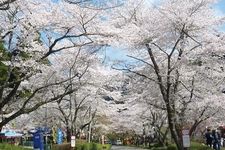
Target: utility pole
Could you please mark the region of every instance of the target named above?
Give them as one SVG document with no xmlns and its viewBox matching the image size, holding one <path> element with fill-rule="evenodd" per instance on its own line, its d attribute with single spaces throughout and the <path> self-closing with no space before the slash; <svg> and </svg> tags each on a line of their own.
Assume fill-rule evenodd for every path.
<svg viewBox="0 0 225 150">
<path fill-rule="evenodd" d="M 48 126 L 47 121 L 47 104 L 46 102 L 45 115 L 45 125 L 44 129 L 45 143 L 45 148 L 49 149 L 46 147 L 48 147 L 47 143 L 48 144 L 47 142 L 48 140 L 47 133 L 47 124 Z"/>
<path fill-rule="evenodd" d="M 92 125 L 92 121 L 91 112 L 91 107 L 90 105 L 89 113 L 89 117 L 90 121 L 88 135 L 88 143 L 92 142 L 91 141 L 91 134 L 92 130 L 91 132 Z"/>
</svg>

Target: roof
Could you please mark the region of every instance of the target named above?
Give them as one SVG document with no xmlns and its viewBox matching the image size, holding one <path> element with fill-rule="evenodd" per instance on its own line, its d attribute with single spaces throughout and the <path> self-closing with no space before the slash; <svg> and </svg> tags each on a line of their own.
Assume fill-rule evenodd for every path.
<svg viewBox="0 0 225 150">
<path fill-rule="evenodd" d="M 17 133 L 15 131 L 9 130 L 4 130 L 6 131 L 2 131 L 1 134 L 2 134 L 6 137 L 22 137 L 23 134 Z"/>
</svg>

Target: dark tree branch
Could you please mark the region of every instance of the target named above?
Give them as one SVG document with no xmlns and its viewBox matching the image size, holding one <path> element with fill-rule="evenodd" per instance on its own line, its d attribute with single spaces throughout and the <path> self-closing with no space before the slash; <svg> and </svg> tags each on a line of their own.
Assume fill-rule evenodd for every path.
<svg viewBox="0 0 225 150">
<path fill-rule="evenodd" d="M 26 114 L 34 111 L 35 110 L 36 110 L 41 106 L 48 103 L 55 101 L 61 98 L 61 97 L 65 97 L 65 96 L 74 92 L 75 91 L 77 90 L 75 89 L 64 93 L 52 98 L 47 101 L 44 101 L 40 102 L 29 108 L 26 108 L 26 104 L 28 103 L 26 103 L 17 111 L 10 116 L 6 118 L 0 122 L 0 127 L 4 126 L 6 124 L 12 120 L 23 114 Z"/>
<path fill-rule="evenodd" d="M 66 0 L 64 1 L 70 4 L 79 4 L 87 2 L 91 2 L 91 0 Z"/>
<path fill-rule="evenodd" d="M 3 101 L 0 102 L 0 109 L 1 111 L 3 107 L 10 102 L 15 95 L 21 83 L 22 82 L 17 82 L 13 89 L 14 90 L 11 90 L 9 94 L 4 98 L 3 97 Z"/>
<path fill-rule="evenodd" d="M 4 0 L 6 1 L 0 2 L 0 10 L 8 10 L 10 8 L 9 4 L 14 2 L 17 0 Z"/>
<path fill-rule="evenodd" d="M 123 71 L 127 71 L 135 74 L 150 80 L 151 81 L 155 81 L 153 82 L 159 83 L 157 81 L 150 77 L 149 77 L 146 75 L 136 71 L 134 71 L 128 68 L 117 68 L 112 66 L 111 68 L 117 70 Z"/>
<path fill-rule="evenodd" d="M 93 41 L 87 36 L 92 36 L 96 35 L 103 36 L 110 36 L 108 35 L 107 35 L 99 33 L 84 33 L 76 35 L 68 35 L 70 31 L 73 28 L 69 28 L 64 35 L 54 40 L 54 41 L 49 47 L 49 49 L 47 53 L 45 54 L 44 55 L 41 59 L 42 60 L 46 58 L 53 53 L 58 52 L 65 49 L 70 48 L 76 47 L 80 47 L 93 43 Z M 56 49 L 54 49 L 54 48 L 58 42 L 59 42 L 65 39 L 76 38 L 82 38 L 80 37 L 84 37 L 88 39 L 89 41 L 90 42 L 86 42 L 82 44 L 75 44 L 74 42 L 72 46 L 70 46 L 63 47 Z"/>
<path fill-rule="evenodd" d="M 142 59 L 129 55 L 126 55 L 131 58 L 142 62 L 148 65 L 153 68 L 154 68 L 152 64 L 151 64 L 146 61 L 145 61 Z"/>
<path fill-rule="evenodd" d="M 160 70 L 158 65 L 155 59 L 155 57 L 153 53 L 151 48 L 150 48 L 149 44 L 146 44 L 146 47 L 148 51 L 150 58 L 153 64 L 156 75 L 158 80 L 158 84 L 162 93 L 164 100 L 168 99 L 164 96 L 166 96 L 165 93 L 165 88 L 163 84 L 162 77 L 160 74 Z"/>
<path fill-rule="evenodd" d="M 156 46 L 158 49 L 168 56 L 168 53 L 164 50 L 157 44 L 156 43 L 152 43 L 152 45 Z"/>
<path fill-rule="evenodd" d="M 75 110 L 74 116 L 72 120 L 71 121 L 73 125 L 75 123 L 78 116 L 78 113 L 81 108 L 83 103 L 84 103 L 85 99 L 91 95 L 89 94 L 85 96 L 79 103 L 76 107 Z"/>
<path fill-rule="evenodd" d="M 193 96 L 198 97 L 196 98 L 201 98 L 202 100 L 202 97 L 195 94 L 194 92 L 195 91 L 191 92 L 192 90 L 193 89 L 189 89 L 189 87 L 187 87 L 184 83 L 180 81 L 181 85 L 188 91 L 193 94 Z M 193 80 L 192 79 L 192 81 L 193 81 Z"/>
<path fill-rule="evenodd" d="M 23 104 L 24 106 L 29 102 L 30 102 L 31 99 L 40 91 L 46 88 L 53 86 L 59 85 L 68 81 L 70 79 L 68 79 L 58 82 L 49 84 L 38 88 L 34 90 L 30 96 L 25 100 Z M 0 108 L 3 108 L 13 96 L 7 96 L 0 104 L 1 107 Z M 9 95 L 15 94 L 15 92 L 16 92 L 18 88 L 16 85 L 14 89 L 16 90 L 14 90 L 12 90 Z M 74 78 L 78 76 L 76 75 L 74 76 L 72 77 Z"/>
<path fill-rule="evenodd" d="M 202 44 L 196 40 L 186 32 L 183 30 L 183 33 L 188 37 L 198 44 L 200 46 L 202 46 Z"/>
<path fill-rule="evenodd" d="M 199 124 L 208 119 L 211 117 L 213 117 L 215 115 L 217 115 L 215 114 L 219 111 L 214 111 L 216 112 L 209 114 L 211 115 L 208 115 L 203 118 L 202 117 L 204 116 L 205 112 L 208 108 L 208 106 L 205 106 L 198 117 L 198 120 L 197 118 L 191 127 L 189 131 L 189 135 L 193 135 L 191 134 L 195 131 Z"/>
</svg>

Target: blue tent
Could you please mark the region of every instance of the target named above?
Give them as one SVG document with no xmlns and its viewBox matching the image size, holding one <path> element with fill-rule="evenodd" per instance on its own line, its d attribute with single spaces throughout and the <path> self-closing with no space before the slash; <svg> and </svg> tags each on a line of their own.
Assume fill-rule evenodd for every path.
<svg viewBox="0 0 225 150">
<path fill-rule="evenodd" d="M 1 134 L 2 134 L 6 137 L 22 137 L 23 134 L 17 133 L 15 132 L 17 131 L 7 130 L 6 131 L 2 131 Z"/>
</svg>

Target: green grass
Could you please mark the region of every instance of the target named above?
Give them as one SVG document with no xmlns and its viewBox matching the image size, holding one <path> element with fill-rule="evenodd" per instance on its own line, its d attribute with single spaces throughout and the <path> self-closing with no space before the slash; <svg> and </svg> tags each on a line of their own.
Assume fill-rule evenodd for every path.
<svg viewBox="0 0 225 150">
<path fill-rule="evenodd" d="M 213 150 L 211 148 L 207 146 L 202 144 L 203 143 L 191 142 L 191 145 L 190 150 Z M 175 146 L 176 145 L 171 145 L 166 149 L 169 150 L 177 150 Z"/>
<path fill-rule="evenodd" d="M 149 149 L 149 147 L 145 147 L 146 149 L 155 150 L 177 150 L 176 146 L 174 145 L 176 144 L 172 144 L 167 147 L 166 146 L 164 147 L 160 146 L 156 144 L 152 144 L 150 147 Z M 213 149 L 201 143 L 195 142 L 191 142 L 191 148 L 190 146 L 189 150 L 211 150 Z M 221 146 L 221 150 L 225 150 L 225 148 L 222 148 Z"/>
<path fill-rule="evenodd" d="M 32 149 L 21 147 L 22 146 L 17 146 L 9 144 L 5 144 L 1 143 L 0 146 L 0 150 L 30 150 Z"/>
</svg>

